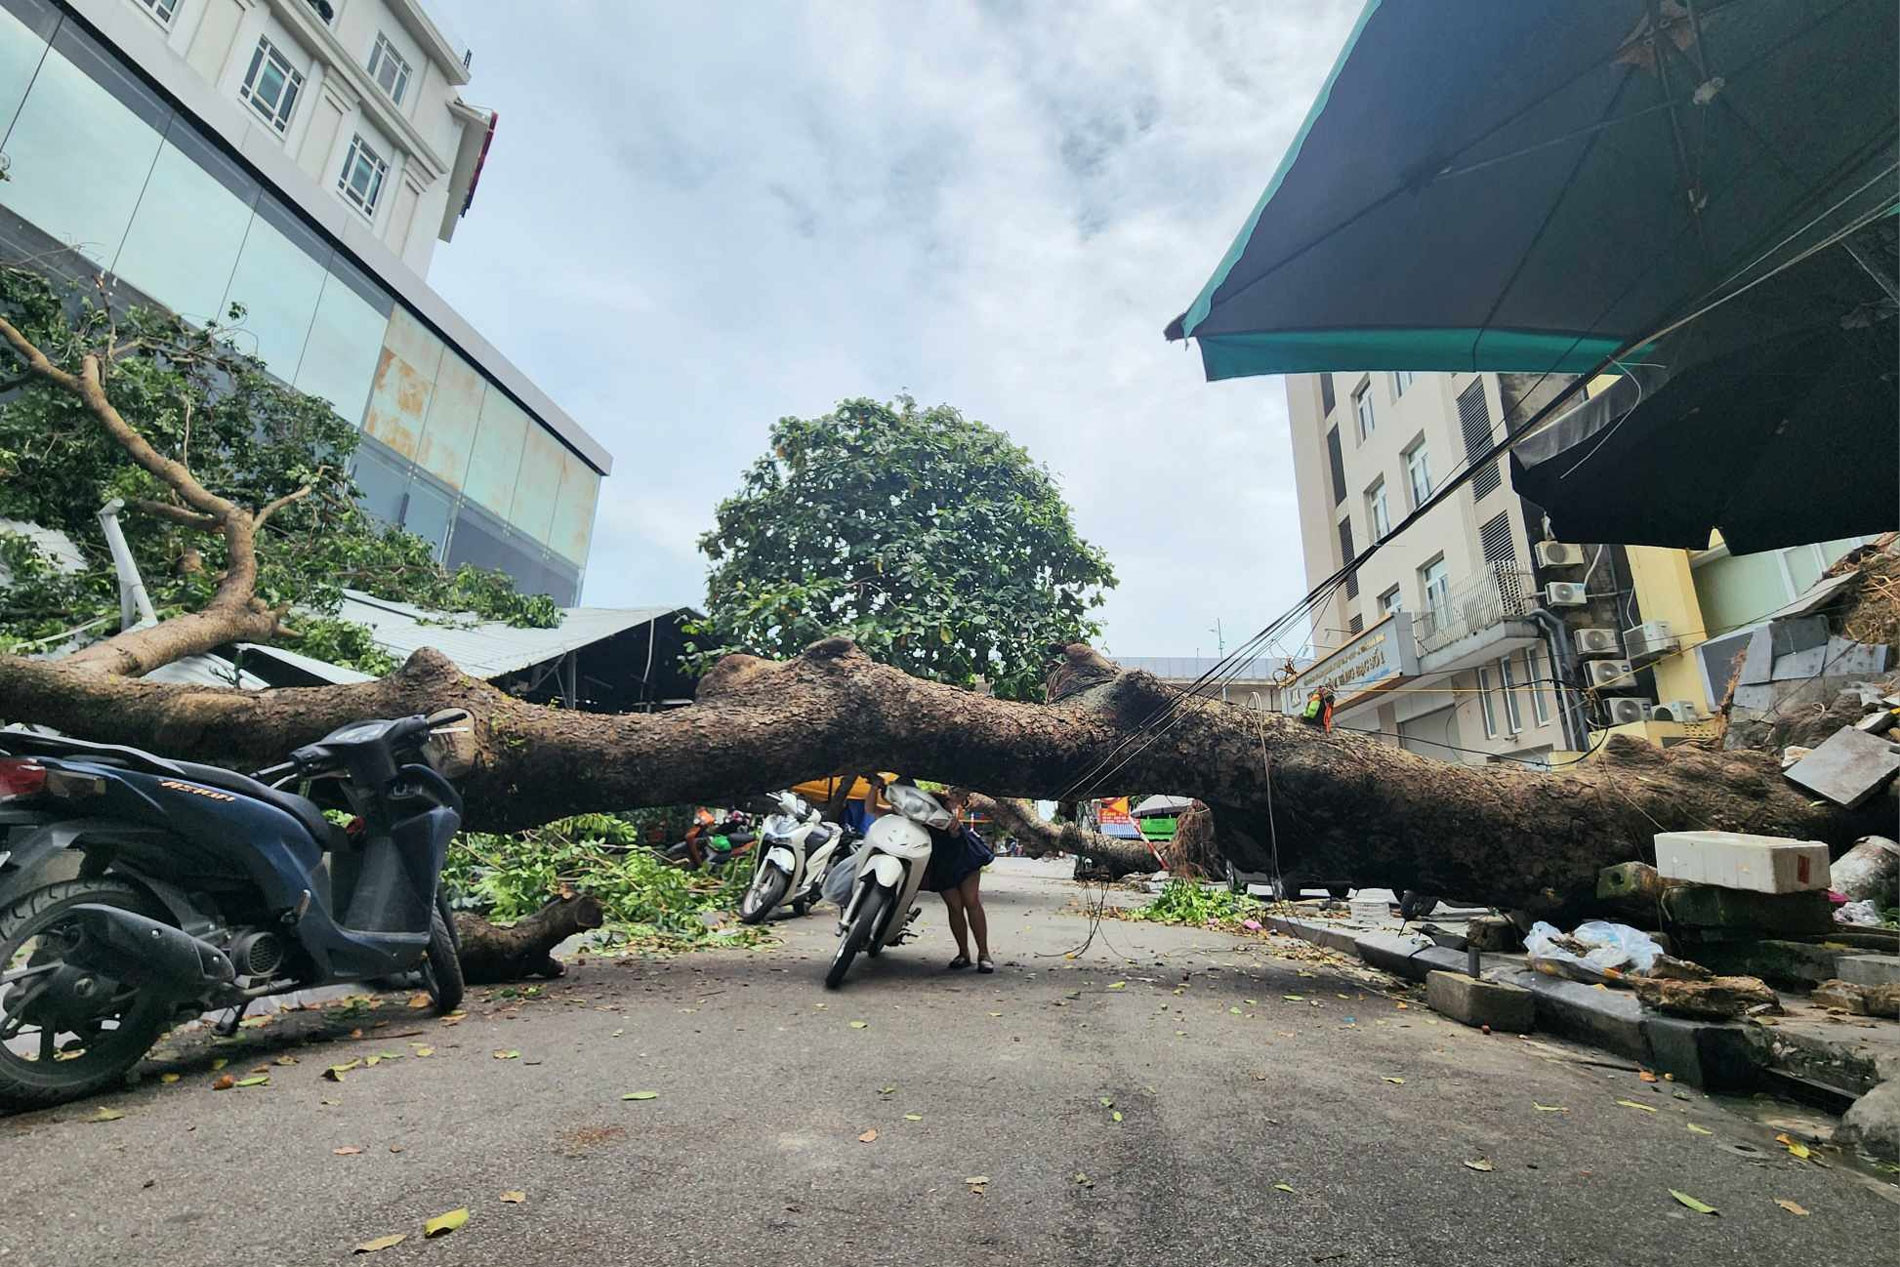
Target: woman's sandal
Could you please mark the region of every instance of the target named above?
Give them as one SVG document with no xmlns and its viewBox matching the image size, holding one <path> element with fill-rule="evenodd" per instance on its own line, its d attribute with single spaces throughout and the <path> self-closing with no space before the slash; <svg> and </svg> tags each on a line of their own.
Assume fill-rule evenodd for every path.
<svg viewBox="0 0 1900 1267">
<path fill-rule="evenodd" d="M 995 972 L 995 965 L 990 958 L 980 958 L 977 962 L 977 971 L 981 974 L 990 974 Z"/>
<path fill-rule="evenodd" d="M 959 955 L 947 965 L 946 970 L 953 971 L 965 969 L 971 966 L 971 961 L 966 955 Z"/>
</svg>

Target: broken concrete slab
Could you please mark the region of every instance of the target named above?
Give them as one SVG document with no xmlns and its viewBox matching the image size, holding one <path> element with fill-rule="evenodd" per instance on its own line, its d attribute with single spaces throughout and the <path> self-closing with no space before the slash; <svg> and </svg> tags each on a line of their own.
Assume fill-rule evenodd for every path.
<svg viewBox="0 0 1900 1267">
<path fill-rule="evenodd" d="M 1747 930 L 1786 934 L 1827 934 L 1835 929 L 1831 904 L 1824 891 L 1783 894 L 1768 894 L 1703 885 L 1680 885 L 1667 891 L 1664 901 L 1665 912 L 1675 923 L 1699 929 Z"/>
<path fill-rule="evenodd" d="M 1850 726 L 1837 731 L 1800 762 L 1785 772 L 1787 778 L 1799 786 L 1845 808 L 1857 808 L 1882 791 L 1900 772 L 1900 753 L 1886 740 L 1857 731 Z"/>
<path fill-rule="evenodd" d="M 1835 1009 L 1853 1015 L 1867 1015 L 1868 1007 L 1864 987 L 1837 978 L 1824 981 L 1814 988 L 1809 995 L 1809 1002 L 1815 1006 Z"/>
<path fill-rule="evenodd" d="M 1829 886 L 1830 876 L 1827 846 L 1823 842 L 1721 831 L 1658 832 L 1654 837 L 1657 872 L 1662 879 L 1768 894 L 1825 891 Z"/>
<path fill-rule="evenodd" d="M 1703 942 L 1695 948 L 1695 960 L 1721 974 L 1756 976 L 1777 985 L 1809 989 L 1836 977 L 1839 959 L 1847 952 L 1841 948 L 1802 942 L 1748 937 L 1731 941 Z"/>
<path fill-rule="evenodd" d="M 1474 1028 L 1487 1026 L 1494 1031 L 1519 1033 L 1528 1032 L 1533 1028 L 1535 1011 L 1534 998 L 1530 990 L 1512 983 L 1473 977 L 1457 972 L 1434 970 L 1426 978 L 1428 1005 L 1435 1011 Z"/>
<path fill-rule="evenodd" d="M 1900 1162 L 1900 1081 L 1888 1081 L 1880 1084 L 1858 1099 L 1847 1111 L 1833 1137 L 1834 1141 L 1886 1162 Z"/>
<path fill-rule="evenodd" d="M 1837 976 L 1842 980 L 1865 987 L 1900 985 L 1900 955 L 1864 954 L 1851 954 L 1840 957 Z"/>
<path fill-rule="evenodd" d="M 1772 681 L 1774 656 L 1773 639 L 1769 628 L 1764 626 L 1753 633 L 1744 653 L 1742 667 L 1738 679 L 1738 687 L 1765 687 Z M 1739 688 L 1735 699 L 1738 704 L 1742 702 Z M 1764 705 L 1750 705 L 1757 708 Z"/>
<path fill-rule="evenodd" d="M 1855 724 L 1855 729 L 1862 733 L 1878 736 L 1887 734 L 1900 719 L 1900 711 L 1883 707 L 1876 711 L 1870 712 Z"/>
<path fill-rule="evenodd" d="M 1776 620 L 1767 627 L 1773 655 L 1777 658 L 1827 645 L 1829 637 L 1828 620 L 1821 615 Z"/>
<path fill-rule="evenodd" d="M 1763 1008 L 1771 1012 L 1780 1012 L 1779 999 L 1766 983 L 1754 977 L 1731 976 L 1693 981 L 1639 977 L 1632 979 L 1638 996 L 1644 1004 L 1666 1014 L 1693 1019 L 1721 1021 L 1738 1020 L 1753 1009 Z"/>
</svg>

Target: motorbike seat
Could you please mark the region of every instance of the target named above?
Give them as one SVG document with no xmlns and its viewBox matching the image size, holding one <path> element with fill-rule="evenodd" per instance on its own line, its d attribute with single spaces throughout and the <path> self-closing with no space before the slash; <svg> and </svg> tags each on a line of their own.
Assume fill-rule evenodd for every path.
<svg viewBox="0 0 1900 1267">
<path fill-rule="evenodd" d="M 186 778 L 267 803 L 290 815 L 324 847 L 335 848 L 345 839 L 343 831 L 325 817 L 321 808 L 307 798 L 275 788 L 242 774 L 220 767 L 173 759 L 170 763 L 181 770 Z"/>
</svg>

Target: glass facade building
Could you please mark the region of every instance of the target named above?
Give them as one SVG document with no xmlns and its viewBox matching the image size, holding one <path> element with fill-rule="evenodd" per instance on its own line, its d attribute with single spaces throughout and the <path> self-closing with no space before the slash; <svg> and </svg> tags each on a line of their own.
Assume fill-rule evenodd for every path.
<svg viewBox="0 0 1900 1267">
<path fill-rule="evenodd" d="M 0 257 L 74 275 L 104 272 L 113 281 L 119 303 L 157 303 L 194 322 L 222 320 L 234 304 L 243 309 L 232 336 L 283 381 L 327 400 L 364 432 L 354 473 L 369 512 L 425 536 L 450 566 L 466 563 L 508 570 L 526 591 L 547 593 L 564 606 L 577 602 L 604 469 L 574 449 L 474 358 L 458 347 L 199 121 L 166 97 L 108 42 L 55 0 L 0 0 L 0 146 L 9 178 L 0 182 Z"/>
</svg>

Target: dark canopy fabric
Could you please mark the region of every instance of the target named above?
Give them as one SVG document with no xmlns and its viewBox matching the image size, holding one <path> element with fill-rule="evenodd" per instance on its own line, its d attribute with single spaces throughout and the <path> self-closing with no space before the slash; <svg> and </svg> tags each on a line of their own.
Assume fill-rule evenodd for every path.
<svg viewBox="0 0 1900 1267">
<path fill-rule="evenodd" d="M 1307 120 L 1242 232 L 1195 302 L 1166 332 L 1199 341 L 1207 377 L 1348 369 L 1583 371 L 1620 346 L 1643 339 L 1719 294 L 1731 293 L 1893 198 L 1896 137 L 1900 132 L 1900 7 L 1891 0 L 1696 0 L 1570 0 L 1499 2 L 1371 0 Z"/>
<path fill-rule="evenodd" d="M 1614 386 L 1513 445 L 1512 488 L 1546 512 L 1557 538 L 1700 549 L 1716 528 L 1736 554 L 1900 528 L 1900 332 L 1895 221 L 1889 218 L 1783 272 L 1647 349 Z"/>
</svg>

